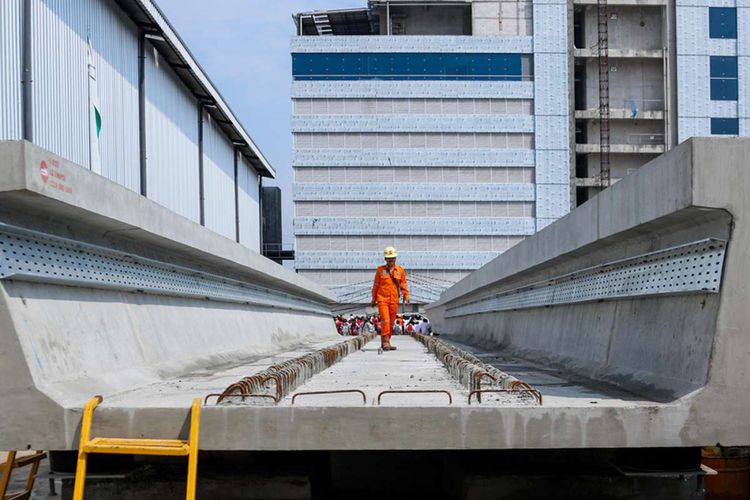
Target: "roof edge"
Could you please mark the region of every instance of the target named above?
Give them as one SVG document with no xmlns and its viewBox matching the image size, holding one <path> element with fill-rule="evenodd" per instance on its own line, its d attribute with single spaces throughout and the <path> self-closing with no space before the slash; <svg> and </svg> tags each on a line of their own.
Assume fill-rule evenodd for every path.
<svg viewBox="0 0 750 500">
<path fill-rule="evenodd" d="M 115 0 L 120 7 L 128 4 L 137 8 L 151 22 L 149 28 L 155 28 L 172 50 L 203 89 L 206 95 L 210 96 L 219 110 L 227 119 L 230 126 L 242 141 L 237 141 L 228 136 L 229 142 L 233 142 L 261 176 L 272 178 L 276 178 L 276 172 L 260 149 L 234 114 L 221 94 L 192 54 L 156 3 L 152 0 Z M 133 19 L 137 26 L 144 28 L 143 23 L 136 19 Z M 128 9 L 124 9 L 126 13 L 131 14 Z"/>
</svg>

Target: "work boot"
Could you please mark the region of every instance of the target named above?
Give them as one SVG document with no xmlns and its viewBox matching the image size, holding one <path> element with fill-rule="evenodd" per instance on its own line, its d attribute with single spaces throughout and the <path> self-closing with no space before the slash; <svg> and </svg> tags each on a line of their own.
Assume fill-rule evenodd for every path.
<svg viewBox="0 0 750 500">
<path fill-rule="evenodd" d="M 384 335 L 381 337 L 382 345 L 382 350 L 385 351 L 389 351 L 396 350 L 396 347 L 392 346 L 390 342 L 391 335 Z"/>
</svg>

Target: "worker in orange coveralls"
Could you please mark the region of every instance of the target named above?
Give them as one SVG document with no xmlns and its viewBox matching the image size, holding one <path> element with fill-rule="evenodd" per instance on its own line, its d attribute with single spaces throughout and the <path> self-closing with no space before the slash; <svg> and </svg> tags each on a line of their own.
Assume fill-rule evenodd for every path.
<svg viewBox="0 0 750 500">
<path fill-rule="evenodd" d="M 375 275 L 372 293 L 372 307 L 377 304 L 382 322 L 381 341 L 381 346 L 384 351 L 397 350 L 390 343 L 392 329 L 398 313 L 399 293 L 403 294 L 405 302 L 410 304 L 410 297 L 404 269 L 396 263 L 397 254 L 395 247 L 388 247 L 383 251 L 386 264 L 378 267 Z"/>
</svg>

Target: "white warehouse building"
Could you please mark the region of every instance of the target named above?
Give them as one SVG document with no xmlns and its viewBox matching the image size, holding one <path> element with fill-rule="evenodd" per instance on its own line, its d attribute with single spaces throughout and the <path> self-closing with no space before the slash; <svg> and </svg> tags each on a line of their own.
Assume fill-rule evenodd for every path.
<svg viewBox="0 0 750 500">
<path fill-rule="evenodd" d="M 27 140 L 145 196 L 167 208 L 257 252 L 261 252 L 260 195 L 262 177 L 274 177 L 274 171 L 153 1 L 147 0 L 1 0 L 0 13 L 0 140 Z"/>
</svg>

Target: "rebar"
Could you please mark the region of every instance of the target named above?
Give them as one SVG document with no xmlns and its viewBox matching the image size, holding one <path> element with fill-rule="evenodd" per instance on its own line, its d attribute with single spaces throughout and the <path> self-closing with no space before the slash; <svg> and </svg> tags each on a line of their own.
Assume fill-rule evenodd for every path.
<svg viewBox="0 0 750 500">
<path fill-rule="evenodd" d="M 353 394 L 360 394 L 363 399 L 363 404 L 366 405 L 367 401 L 366 395 L 363 390 L 355 389 L 346 389 L 342 390 L 334 390 L 316 391 L 302 392 L 296 393 L 292 396 L 291 403 L 293 406 L 297 397 L 304 396 L 319 395 L 342 394 L 346 393 Z"/>
<path fill-rule="evenodd" d="M 326 369 L 349 354 L 357 351 L 378 335 L 374 332 L 368 332 L 331 346 L 311 352 L 299 357 L 287 360 L 273 365 L 257 373 L 243 378 L 227 387 L 222 393 L 217 396 L 217 405 L 229 397 L 240 397 L 243 401 L 247 397 L 270 396 L 276 403 L 314 375 Z"/>
<path fill-rule="evenodd" d="M 409 389 L 405 390 L 385 390 L 380 392 L 377 397 L 377 404 L 380 405 L 382 396 L 386 394 L 446 394 L 450 405 L 454 401 L 450 392 L 446 390 L 441 390 L 437 389 L 433 390 L 429 389 Z"/>
<path fill-rule="evenodd" d="M 537 400 L 540 405 L 542 404 L 542 395 L 538 390 L 534 389 L 483 389 L 469 392 L 467 403 L 471 406 L 472 396 L 477 395 L 477 401 L 481 403 L 481 394 L 486 393 L 496 393 L 516 395 L 531 395 Z"/>
<path fill-rule="evenodd" d="M 243 402 L 247 398 L 261 398 L 270 399 L 277 403 L 276 396 L 269 394 L 237 394 L 225 395 L 218 393 L 213 393 L 205 396 L 204 401 L 204 406 L 208 404 L 208 400 L 212 397 L 233 398 L 241 398 Z"/>
<path fill-rule="evenodd" d="M 443 363 L 449 372 L 453 376 L 472 393 L 476 394 L 478 403 L 481 403 L 481 395 L 485 389 L 489 392 L 504 392 L 521 396 L 533 395 L 535 400 L 541 404 L 541 394 L 529 384 L 482 361 L 474 355 L 459 348 L 444 342 L 434 337 L 412 332 L 411 336 L 420 342 Z M 483 388 L 482 383 L 486 378 L 486 384 Z"/>
</svg>

